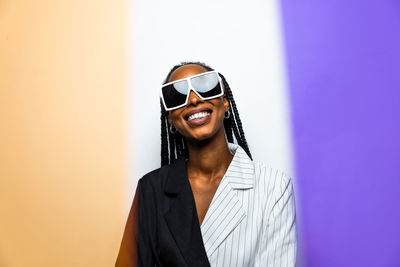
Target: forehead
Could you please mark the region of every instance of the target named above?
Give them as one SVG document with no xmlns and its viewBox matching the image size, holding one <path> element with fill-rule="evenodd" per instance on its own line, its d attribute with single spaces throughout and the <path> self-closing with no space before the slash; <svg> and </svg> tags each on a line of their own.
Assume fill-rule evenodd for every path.
<svg viewBox="0 0 400 267">
<path fill-rule="evenodd" d="M 207 72 L 208 70 L 201 66 L 196 64 L 188 64 L 183 66 L 182 66 L 173 71 L 169 78 L 168 82 L 185 78 L 202 73 Z"/>
</svg>

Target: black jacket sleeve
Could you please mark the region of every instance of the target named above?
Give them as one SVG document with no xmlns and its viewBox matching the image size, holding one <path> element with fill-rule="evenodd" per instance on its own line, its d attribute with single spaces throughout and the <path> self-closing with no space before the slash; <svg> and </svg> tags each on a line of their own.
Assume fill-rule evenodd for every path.
<svg viewBox="0 0 400 267">
<path fill-rule="evenodd" d="M 128 217 L 120 248 L 115 266 L 118 267 L 138 267 L 138 223 L 139 201 L 139 186 L 138 184 L 134 198 Z"/>
<path fill-rule="evenodd" d="M 151 214 L 156 208 L 154 201 L 154 192 L 149 188 L 143 187 L 143 181 L 140 179 L 138 184 L 139 190 L 139 207 L 138 246 L 138 267 L 152 267 L 156 264 L 154 255 L 155 249 L 155 234 L 156 228 L 155 221 Z"/>
</svg>

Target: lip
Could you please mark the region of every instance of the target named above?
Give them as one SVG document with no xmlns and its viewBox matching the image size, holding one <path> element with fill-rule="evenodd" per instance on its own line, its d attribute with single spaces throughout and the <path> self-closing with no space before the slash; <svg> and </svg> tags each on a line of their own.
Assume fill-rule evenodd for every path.
<svg viewBox="0 0 400 267">
<path fill-rule="evenodd" d="M 211 120 L 211 115 L 213 111 L 212 109 L 203 107 L 199 107 L 192 110 L 191 110 L 184 115 L 185 122 L 191 127 L 197 127 L 203 125 L 207 123 Z M 209 115 L 204 117 L 200 119 L 188 120 L 189 117 L 194 114 L 201 112 L 207 112 L 211 114 Z"/>
<path fill-rule="evenodd" d="M 200 119 L 189 120 L 185 122 L 191 127 L 197 127 L 203 125 L 207 123 L 211 120 L 211 115 L 212 114 L 208 115 Z"/>
<path fill-rule="evenodd" d="M 184 115 L 185 122 L 186 121 L 188 121 L 188 118 L 192 115 L 196 113 L 203 112 L 209 112 L 211 114 L 213 112 L 212 109 L 208 108 L 207 108 L 202 107 L 198 108 L 191 110 Z M 210 116 L 206 116 L 205 118 L 209 117 Z"/>
</svg>

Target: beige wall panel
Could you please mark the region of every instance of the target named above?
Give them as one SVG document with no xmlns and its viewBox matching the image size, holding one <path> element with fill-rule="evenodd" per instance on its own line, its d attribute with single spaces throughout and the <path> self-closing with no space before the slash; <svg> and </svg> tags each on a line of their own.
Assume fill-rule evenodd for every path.
<svg viewBox="0 0 400 267">
<path fill-rule="evenodd" d="M 126 206 L 126 141 L 126 65 L 126 4 L 124 0 L 93 0 L 69 1 L 23 0 L 19 1 L 1 0 L 0 5 L 0 222 L 0 266 L 14 267 L 19 266 L 112 266 L 117 254 L 125 220 Z"/>
</svg>

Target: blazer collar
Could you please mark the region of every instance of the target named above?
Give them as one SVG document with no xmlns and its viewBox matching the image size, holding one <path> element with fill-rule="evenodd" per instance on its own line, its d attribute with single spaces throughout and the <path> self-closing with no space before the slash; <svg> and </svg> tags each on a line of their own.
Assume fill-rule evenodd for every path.
<svg viewBox="0 0 400 267">
<path fill-rule="evenodd" d="M 241 194 L 249 194 L 254 185 L 254 164 L 243 149 L 239 145 L 228 143 L 229 150 L 234 156 L 223 178 L 220 183 L 207 212 L 201 226 L 202 235 L 206 252 L 209 258 L 230 234 L 238 227 L 240 223 L 247 215 L 247 208 L 242 202 L 242 197 L 239 197 L 239 190 Z"/>
<path fill-rule="evenodd" d="M 253 188 L 254 184 L 254 165 L 252 161 L 247 154 L 238 144 L 228 143 L 228 147 L 230 151 L 234 156 L 226 172 L 224 177 L 230 184 L 233 189 L 246 189 Z"/>
</svg>

